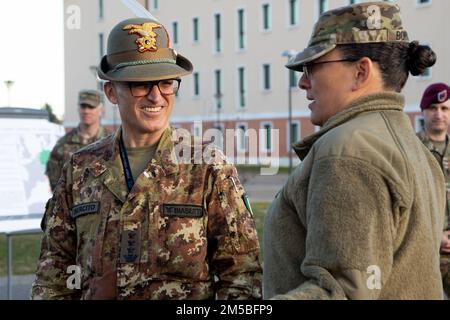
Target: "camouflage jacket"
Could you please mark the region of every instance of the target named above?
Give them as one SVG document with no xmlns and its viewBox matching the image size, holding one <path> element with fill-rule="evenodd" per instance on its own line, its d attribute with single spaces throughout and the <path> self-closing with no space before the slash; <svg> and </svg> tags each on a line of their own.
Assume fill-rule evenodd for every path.
<svg viewBox="0 0 450 320">
<path fill-rule="evenodd" d="M 46 174 L 49 178 L 50 184 L 52 191 L 54 191 L 61 174 L 64 163 L 68 160 L 72 154 L 81 148 L 98 140 L 102 138 L 107 136 L 109 133 L 105 128 L 101 127 L 98 133 L 94 138 L 86 140 L 82 138 L 79 134 L 79 127 L 72 130 L 58 140 L 50 155 L 46 168 Z"/>
<path fill-rule="evenodd" d="M 48 203 L 43 222 L 44 237 L 35 281 L 32 290 L 32 299 L 245 299 L 261 298 L 261 267 L 259 261 L 259 245 L 253 218 L 243 201 L 244 191 L 234 166 L 226 163 L 221 152 L 214 148 L 209 149 L 216 158 L 209 164 L 192 161 L 209 148 L 206 144 L 193 144 L 171 137 L 178 132 L 168 128 L 163 135 L 157 149 L 155 157 L 137 179 L 131 191 L 127 190 L 124 174 L 114 176 L 109 168 L 121 166 L 118 142 L 120 131 L 77 152 L 65 166 L 53 197 Z M 78 290 L 70 290 L 66 283 L 71 281 L 67 269 L 75 264 L 81 273 Z M 189 161 L 181 161 L 175 154 L 187 156 Z"/>
<path fill-rule="evenodd" d="M 424 130 L 423 130 L 417 134 L 417 135 L 422 142 L 432 153 L 436 159 L 439 163 L 444 175 L 446 184 L 446 194 L 447 198 L 446 207 L 446 215 L 444 225 L 444 229 L 447 230 L 450 228 L 449 222 L 450 224 L 450 165 L 449 161 L 450 157 L 449 136 L 446 137 L 447 145 L 444 154 L 440 154 L 440 153 L 435 147 L 432 142 L 427 136 Z"/>
</svg>

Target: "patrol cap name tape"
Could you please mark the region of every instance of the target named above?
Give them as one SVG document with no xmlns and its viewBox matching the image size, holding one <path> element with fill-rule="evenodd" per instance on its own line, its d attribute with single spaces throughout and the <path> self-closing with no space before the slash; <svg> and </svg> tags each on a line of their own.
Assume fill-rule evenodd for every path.
<svg viewBox="0 0 450 320">
<path fill-rule="evenodd" d="M 302 71 L 303 64 L 314 60 L 333 50 L 338 44 L 380 43 L 385 42 L 409 42 L 408 33 L 403 27 L 400 15 L 400 8 L 397 4 L 393 4 L 385 2 L 369 2 L 343 7 L 328 11 L 322 14 L 315 25 L 307 48 L 302 51 L 289 61 L 286 67 L 293 70 Z"/>
<path fill-rule="evenodd" d="M 177 78 L 189 74 L 194 70 L 191 62 L 171 48 L 169 34 L 163 25 L 157 21 L 147 18 L 133 18 L 122 21 L 115 26 L 110 33 L 108 38 L 107 53 L 101 60 L 98 70 L 98 74 L 101 79 L 113 81 L 150 81 Z"/>
</svg>

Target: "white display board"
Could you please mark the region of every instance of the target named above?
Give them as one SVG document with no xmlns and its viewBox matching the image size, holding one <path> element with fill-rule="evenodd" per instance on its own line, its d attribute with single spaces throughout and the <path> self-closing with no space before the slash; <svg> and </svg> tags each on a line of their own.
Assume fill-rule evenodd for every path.
<svg viewBox="0 0 450 320">
<path fill-rule="evenodd" d="M 45 167 L 50 153 L 57 141 L 64 133 L 64 127 L 54 124 L 45 119 L 0 118 L 0 232 L 4 229 L 13 229 L 17 232 L 22 224 L 24 229 L 33 228 L 36 223 L 43 215 L 46 202 L 52 195 L 48 179 L 45 173 Z M 30 221 L 24 222 L 25 219 L 32 219 L 33 226 L 29 225 Z M 15 221 L 19 227 L 14 227 Z"/>
</svg>

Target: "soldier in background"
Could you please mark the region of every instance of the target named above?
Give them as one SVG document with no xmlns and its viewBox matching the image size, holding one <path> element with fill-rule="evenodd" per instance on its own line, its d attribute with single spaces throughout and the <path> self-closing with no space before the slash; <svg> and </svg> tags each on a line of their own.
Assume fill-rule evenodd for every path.
<svg viewBox="0 0 450 320">
<path fill-rule="evenodd" d="M 171 48 L 167 32 L 163 25 L 150 19 L 135 18 L 123 21 L 114 27 L 108 38 L 108 52 L 101 62 L 98 76 L 107 81 L 104 87 L 107 98 L 119 108 L 122 124 L 116 133 L 75 153 L 64 168 L 53 197 L 49 203 L 43 221 L 44 236 L 36 277 L 32 290 L 32 298 L 39 299 L 261 299 L 261 267 L 259 261 L 259 244 L 250 207 L 234 166 L 226 162 L 222 152 L 209 144 L 182 138 L 168 124 L 182 77 L 193 71 L 191 62 Z M 76 265 L 73 284 L 69 278 L 72 267 Z M 211 154 L 210 162 L 200 156 Z"/>
<path fill-rule="evenodd" d="M 81 148 L 98 140 L 108 135 L 108 131 L 100 125 L 101 116 L 104 110 L 102 93 L 95 90 L 83 90 L 79 92 L 78 107 L 80 122 L 78 127 L 72 130 L 58 140 L 50 155 L 46 168 L 46 174 L 49 179 L 51 188 L 53 192 L 60 177 L 64 163 L 68 160 L 73 153 Z"/>
<path fill-rule="evenodd" d="M 441 256 L 441 270 L 443 281 L 443 286 L 448 298 L 450 295 L 450 228 L 449 224 L 450 218 L 450 207 L 449 203 L 450 197 L 450 153 L 448 129 L 450 124 L 450 88 L 447 84 L 441 83 L 436 83 L 429 86 L 425 91 L 422 98 L 420 106 L 424 120 L 424 127 L 422 131 L 417 134 L 419 138 L 432 153 L 439 163 L 445 177 L 447 193 L 446 212 L 444 227 L 440 250 Z"/>
</svg>

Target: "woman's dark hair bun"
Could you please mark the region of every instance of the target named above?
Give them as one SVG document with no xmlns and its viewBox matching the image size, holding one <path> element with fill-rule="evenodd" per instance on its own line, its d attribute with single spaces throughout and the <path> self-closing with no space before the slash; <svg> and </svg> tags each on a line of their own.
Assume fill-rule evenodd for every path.
<svg viewBox="0 0 450 320">
<path fill-rule="evenodd" d="M 428 46 L 424 45 L 420 45 L 418 41 L 414 41 L 409 44 L 408 53 L 407 65 L 408 69 L 413 76 L 417 76 L 423 74 L 427 68 L 432 67 L 436 63 L 437 57 L 434 51 Z"/>
</svg>

